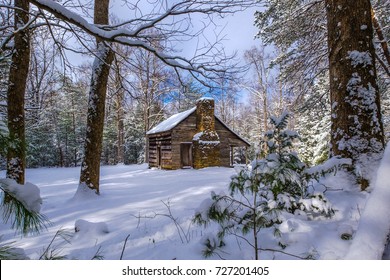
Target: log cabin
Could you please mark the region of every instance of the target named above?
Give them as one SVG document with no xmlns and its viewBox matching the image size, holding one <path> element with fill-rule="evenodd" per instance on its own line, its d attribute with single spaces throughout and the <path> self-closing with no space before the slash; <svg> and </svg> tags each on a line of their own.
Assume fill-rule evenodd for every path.
<svg viewBox="0 0 390 280">
<path fill-rule="evenodd" d="M 214 166 L 232 167 L 234 163 L 234 153 L 236 148 L 245 149 L 251 145 L 231 129 L 219 118 L 215 116 L 214 103 L 214 99 L 210 98 L 202 98 L 197 101 L 195 107 L 183 112 L 174 115 L 157 125 L 146 133 L 147 139 L 147 156 L 150 168 L 153 167 L 164 169 L 168 169 L 193 168 L 197 169 Z"/>
</svg>

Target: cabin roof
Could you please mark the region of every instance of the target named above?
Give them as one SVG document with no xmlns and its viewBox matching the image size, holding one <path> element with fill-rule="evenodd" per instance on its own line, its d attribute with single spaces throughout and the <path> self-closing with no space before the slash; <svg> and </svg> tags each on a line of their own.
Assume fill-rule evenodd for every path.
<svg viewBox="0 0 390 280">
<path fill-rule="evenodd" d="M 194 112 L 195 112 L 196 108 L 197 107 L 194 107 L 190 109 L 174 115 L 163 121 L 153 128 L 151 129 L 146 133 L 147 135 L 169 131 L 175 127 L 181 122 Z"/>
<path fill-rule="evenodd" d="M 174 115 L 163 121 L 151 129 L 146 133 L 148 135 L 170 131 L 192 114 L 192 113 L 196 111 L 196 107 L 194 107 L 190 109 Z M 235 132 L 218 117 L 214 115 L 217 120 L 227 129 L 237 136 L 238 138 L 244 142 L 250 147 L 250 143 L 246 140 L 244 139 Z"/>
</svg>

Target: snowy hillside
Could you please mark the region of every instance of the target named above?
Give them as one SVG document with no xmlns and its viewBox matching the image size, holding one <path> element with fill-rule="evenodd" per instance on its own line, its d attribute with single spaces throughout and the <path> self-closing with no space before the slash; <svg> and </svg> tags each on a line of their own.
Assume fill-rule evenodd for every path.
<svg viewBox="0 0 390 280">
<path fill-rule="evenodd" d="M 0 224 L 2 244 L 15 241 L 13 245 L 24 249 L 27 256 L 32 259 L 44 258 L 48 256 L 65 256 L 69 259 L 85 259 L 100 258 L 118 260 L 122 254 L 122 259 L 202 259 L 203 240 L 215 230 L 212 226 L 204 228 L 191 223 L 194 213 L 205 199 L 210 198 L 210 192 L 226 191 L 231 175 L 235 174 L 235 170 L 227 168 L 208 168 L 200 170 L 186 170 L 168 171 L 148 169 L 146 165 L 102 167 L 101 188 L 101 196 L 86 201 L 73 199 L 78 184 L 79 168 L 31 169 L 27 171 L 27 180 L 39 186 L 43 202 L 41 212 L 49 218 L 51 225 L 39 235 L 21 238 L 17 237 L 9 225 Z M 259 235 L 261 249 L 266 249 L 260 252 L 260 259 L 290 259 L 303 258 L 326 259 L 343 259 L 348 253 L 361 217 L 364 216 L 364 209 L 369 193 L 358 191 L 358 187 L 353 185 L 346 174 L 339 172 L 336 177 L 330 176 L 322 182 L 325 186 L 316 186 L 321 190 L 326 190 L 326 194 L 336 212 L 331 219 L 325 217 L 310 219 L 302 216 L 284 215 L 284 220 L 280 227 L 282 234 L 281 239 L 287 248 L 281 249 L 271 230 L 263 229 Z M 214 256 L 215 259 L 253 259 L 253 253 L 246 243 L 230 236 L 220 256 Z M 379 178 L 384 183 L 390 182 L 389 173 L 382 172 Z M 362 259 L 372 258 L 366 250 L 368 255 L 363 254 L 353 257 Z M 388 213 L 389 209 L 381 208 L 374 211 Z M 390 192 L 382 187 L 382 198 Z M 52 241 L 58 230 L 60 234 Z M 389 223 L 384 222 L 384 228 L 388 227 Z"/>
</svg>

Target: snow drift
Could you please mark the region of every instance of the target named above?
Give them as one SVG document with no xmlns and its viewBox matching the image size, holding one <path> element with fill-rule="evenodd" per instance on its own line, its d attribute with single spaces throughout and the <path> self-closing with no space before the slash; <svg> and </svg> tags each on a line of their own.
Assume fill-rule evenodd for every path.
<svg viewBox="0 0 390 280">
<path fill-rule="evenodd" d="M 390 146 L 389 144 L 385 151 L 385 152 L 377 173 L 376 183 L 363 211 L 356 234 L 349 250 L 344 259 L 368 259 L 377 260 L 382 258 L 384 250 L 390 230 L 390 203 L 390 150 Z"/>
</svg>

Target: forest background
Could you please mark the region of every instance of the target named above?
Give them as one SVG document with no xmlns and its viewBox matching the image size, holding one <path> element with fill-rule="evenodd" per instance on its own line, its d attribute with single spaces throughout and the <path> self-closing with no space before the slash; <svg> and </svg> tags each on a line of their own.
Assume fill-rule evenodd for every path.
<svg viewBox="0 0 390 280">
<path fill-rule="evenodd" d="M 325 1 L 269 1 L 215 1 L 222 5 L 214 12 L 211 3 L 196 12 L 192 5 L 206 5 L 204 1 L 177 1 L 186 4 L 180 14 L 174 15 L 178 20 L 167 33 L 169 23 L 157 21 L 142 30 L 142 23 L 168 11 L 169 5 L 163 1 L 148 1 L 148 5 L 126 1 L 111 1 L 109 20 L 113 26 L 121 27 L 131 23 L 137 27 L 141 38 L 156 50 L 157 54 L 142 45 L 135 47 L 117 44 L 109 45 L 114 54 L 108 77 L 105 105 L 103 139 L 100 163 L 104 165 L 145 163 L 145 133 L 161 121 L 173 114 L 191 108 L 197 99 L 203 96 L 213 97 L 216 101 L 216 114 L 230 127 L 252 144 L 248 157 L 253 158 L 258 150 L 263 133 L 269 130 L 268 116 L 279 115 L 285 110 L 291 111 L 293 117 L 289 128 L 299 131 L 302 140 L 297 148 L 302 159 L 309 165 L 321 163 L 329 157 L 329 146 L 331 131 L 331 110 L 328 59 Z M 93 21 L 94 1 L 31 1 L 30 22 L 26 25 L 30 42 L 29 64 L 24 103 L 26 134 L 26 167 L 63 167 L 80 166 L 85 156 L 84 144 L 87 132 L 88 107 L 93 73 L 93 60 L 99 52 L 95 41 L 96 33 L 86 33 L 82 26 L 73 26 L 64 19 L 65 11 L 73 11 L 89 21 Z M 387 140 L 390 131 L 389 56 L 385 46 L 389 37 L 389 1 L 372 1 L 375 35 L 377 82 L 381 99 L 384 133 Z M 0 93 L 0 114 L 5 132 L 7 116 L 7 94 L 12 52 L 15 9 L 12 1 L 3 0 L 1 6 L 1 20 Z M 235 29 L 240 24 L 237 20 L 241 15 L 250 16 L 257 11 L 250 20 L 257 27 L 241 25 L 239 30 L 256 30 L 256 40 L 248 43 L 247 49 L 232 56 L 227 53 L 224 24 L 235 18 Z M 215 75 L 204 74 L 171 62 L 172 57 L 161 57 L 157 53 L 176 53 L 184 56 L 191 52 L 191 57 L 202 61 L 224 54 L 223 58 L 211 59 L 213 66 L 220 64 L 234 71 L 212 71 Z M 57 14 L 44 7 L 45 2 L 57 2 L 64 8 Z M 125 11 L 133 13 L 133 20 L 126 22 Z M 1 169 L 6 168 L 6 156 L 0 158 Z M 228 36 L 230 41 L 241 41 L 240 37 L 232 38 Z"/>
</svg>

